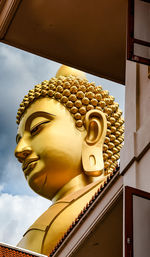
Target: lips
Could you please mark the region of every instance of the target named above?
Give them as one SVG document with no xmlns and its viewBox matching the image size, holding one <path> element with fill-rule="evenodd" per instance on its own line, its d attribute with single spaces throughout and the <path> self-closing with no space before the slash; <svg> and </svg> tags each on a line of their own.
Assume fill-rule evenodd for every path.
<svg viewBox="0 0 150 257">
<path fill-rule="evenodd" d="M 36 165 L 38 160 L 40 159 L 38 158 L 33 158 L 31 159 L 32 158 L 29 159 L 24 162 L 23 163 L 22 168 L 26 176 L 30 174 L 29 173 L 33 170 Z"/>
</svg>

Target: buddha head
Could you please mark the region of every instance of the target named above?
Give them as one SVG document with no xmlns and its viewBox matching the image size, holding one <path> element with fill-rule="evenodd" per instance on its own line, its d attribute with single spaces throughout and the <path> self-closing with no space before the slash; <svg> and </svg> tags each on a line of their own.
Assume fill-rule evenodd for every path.
<svg viewBox="0 0 150 257">
<path fill-rule="evenodd" d="M 26 179 L 30 187 L 39 194 L 51 200 L 61 188 L 74 178 L 82 174 L 85 180 L 92 182 L 95 177 L 99 179 L 113 172 L 117 165 L 120 156 L 119 154 L 123 140 L 123 123 L 122 114 L 118 104 L 114 102 L 114 97 L 109 95 L 109 91 L 103 90 L 101 86 L 95 86 L 95 83 L 89 83 L 82 73 L 74 69 L 64 67 L 57 72 L 56 76 L 37 85 L 25 96 L 19 108 L 17 115 L 18 132 L 17 137 L 17 145 L 15 151 L 15 155 L 22 164 L 22 168 Z"/>
</svg>

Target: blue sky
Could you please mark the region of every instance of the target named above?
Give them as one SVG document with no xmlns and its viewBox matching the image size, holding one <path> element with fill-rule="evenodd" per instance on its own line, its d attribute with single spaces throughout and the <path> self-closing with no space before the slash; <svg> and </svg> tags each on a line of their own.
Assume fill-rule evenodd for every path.
<svg viewBox="0 0 150 257">
<path fill-rule="evenodd" d="M 16 120 L 16 116 L 17 110 L 25 94 L 27 94 L 28 90 L 33 88 L 35 84 L 41 83 L 45 79 L 49 79 L 54 76 L 61 64 L 51 61 L 4 44 L 0 43 L 0 143 L 0 219 L 0 225 L 1 229 L 0 234 L 0 241 L 15 245 L 21 237 L 21 236 L 25 231 L 42 212 L 50 205 L 49 201 L 35 194 L 28 186 L 24 178 L 20 163 L 18 163 L 14 156 L 14 150 L 16 145 L 15 141 L 17 129 Z M 121 85 L 87 74 L 87 79 L 90 81 L 95 81 L 97 85 L 102 85 L 103 88 L 109 90 L 111 95 L 113 95 L 119 104 L 121 109 L 124 110 L 124 103 L 125 87 Z"/>
</svg>

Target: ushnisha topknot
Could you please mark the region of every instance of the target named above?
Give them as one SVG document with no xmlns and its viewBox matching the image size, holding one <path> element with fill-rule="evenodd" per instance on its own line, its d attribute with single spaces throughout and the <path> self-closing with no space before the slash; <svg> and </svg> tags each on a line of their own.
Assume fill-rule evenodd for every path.
<svg viewBox="0 0 150 257">
<path fill-rule="evenodd" d="M 107 133 L 104 144 L 103 149 L 103 156 L 104 162 L 105 174 L 112 173 L 115 168 L 116 168 L 118 159 L 120 158 L 120 151 L 122 147 L 122 143 L 124 139 L 123 132 L 124 134 L 124 129 L 123 125 L 124 121 L 121 116 L 122 112 L 119 108 L 119 104 L 114 101 L 114 97 L 110 95 L 107 90 L 103 90 L 101 86 L 95 86 L 95 82 L 88 82 L 88 80 L 84 78 L 83 79 L 72 75 L 66 76 L 60 76 L 51 78 L 48 82 L 48 80 L 43 81 L 41 84 L 35 85 L 34 90 L 29 90 L 28 95 L 25 96 L 18 110 L 17 117 L 16 117 L 18 125 L 22 117 L 28 107 L 35 101 L 40 98 L 48 97 L 54 99 L 58 101 L 67 108 L 73 117 L 75 121 L 76 127 L 80 128 L 80 127 L 84 126 L 84 120 L 85 116 L 88 111 L 93 109 L 97 109 L 101 111 L 106 115 L 107 123 Z"/>
</svg>

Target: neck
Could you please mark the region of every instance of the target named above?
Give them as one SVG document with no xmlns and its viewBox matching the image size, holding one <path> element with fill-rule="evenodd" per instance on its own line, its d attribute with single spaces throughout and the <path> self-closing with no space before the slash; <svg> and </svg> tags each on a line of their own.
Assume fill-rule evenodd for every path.
<svg viewBox="0 0 150 257">
<path fill-rule="evenodd" d="M 61 188 L 56 194 L 53 198 L 52 201 L 54 203 L 64 197 L 70 194 L 83 188 L 88 185 L 97 180 L 99 180 L 99 177 L 94 177 L 96 178 L 85 176 L 87 175 L 81 174 L 75 177 Z"/>
</svg>

